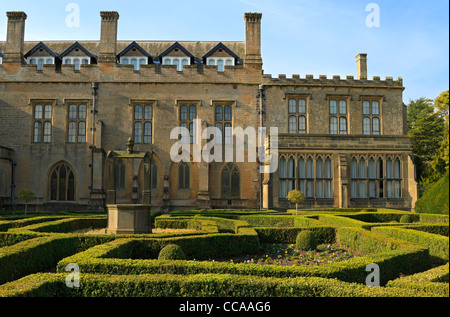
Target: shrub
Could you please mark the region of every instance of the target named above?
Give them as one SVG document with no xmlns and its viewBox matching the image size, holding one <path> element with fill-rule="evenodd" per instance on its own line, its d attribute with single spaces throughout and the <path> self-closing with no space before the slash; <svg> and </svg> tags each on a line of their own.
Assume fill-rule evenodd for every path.
<svg viewBox="0 0 450 317">
<path fill-rule="evenodd" d="M 317 241 L 312 231 L 309 230 L 305 230 L 300 232 L 297 236 L 296 241 L 296 247 L 297 249 L 306 251 L 311 249 L 314 250 L 317 248 Z"/>
<path fill-rule="evenodd" d="M 160 252 L 158 256 L 158 260 L 185 260 L 186 258 L 184 253 L 180 246 L 174 244 L 170 244 L 166 246 L 160 251 Z"/>
<path fill-rule="evenodd" d="M 429 186 L 426 190 L 422 197 L 418 199 L 415 205 L 415 211 L 419 213 L 444 214 L 449 214 L 449 172 L 447 172 L 442 178 L 435 183 Z"/>
<path fill-rule="evenodd" d="M 413 221 L 412 217 L 410 216 L 412 215 L 403 215 L 400 219 L 400 223 L 412 223 Z"/>
</svg>

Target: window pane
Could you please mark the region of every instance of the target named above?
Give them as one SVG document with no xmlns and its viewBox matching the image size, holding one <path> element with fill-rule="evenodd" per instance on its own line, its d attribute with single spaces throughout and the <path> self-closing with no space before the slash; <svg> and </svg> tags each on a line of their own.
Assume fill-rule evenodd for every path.
<svg viewBox="0 0 450 317">
<path fill-rule="evenodd" d="M 83 120 L 85 120 L 87 116 L 87 106 L 85 105 L 79 105 L 78 115 L 78 119 Z"/>
<path fill-rule="evenodd" d="M 52 105 L 45 105 L 44 110 L 44 119 L 49 120 L 53 119 L 52 118 Z"/>
<path fill-rule="evenodd" d="M 74 120 L 78 119 L 77 118 L 77 105 L 70 105 L 69 108 L 69 116 L 68 114 L 69 119 Z"/>
<path fill-rule="evenodd" d="M 85 143 L 86 141 L 86 123 L 84 122 L 79 122 L 78 127 L 78 143 Z"/>
<path fill-rule="evenodd" d="M 128 58 L 124 58 L 123 60 L 122 58 L 122 64 L 124 65 L 128 65 L 129 63 L 129 62 Z"/>
<path fill-rule="evenodd" d="M 300 116 L 298 120 L 299 120 L 299 133 L 306 133 L 306 117 L 302 116 Z"/>
<path fill-rule="evenodd" d="M 347 119 L 344 117 L 340 117 L 339 120 L 339 124 L 340 134 L 347 134 Z"/>
<path fill-rule="evenodd" d="M 378 101 L 373 101 L 372 104 L 372 114 L 375 115 L 379 115 L 380 113 L 380 106 Z"/>
<path fill-rule="evenodd" d="M 340 100 L 339 103 L 339 112 L 342 116 L 343 115 L 347 114 L 347 102 L 344 100 Z"/>
<path fill-rule="evenodd" d="M 328 157 L 325 161 L 325 175 L 324 173 L 325 178 L 330 179 L 332 178 L 332 170 L 331 161 Z"/>
<path fill-rule="evenodd" d="M 171 65 L 171 60 L 169 59 L 164 59 L 164 65 Z"/>
<path fill-rule="evenodd" d="M 142 142 L 142 123 L 140 122 L 136 122 L 134 126 L 134 142 L 137 144 L 141 144 Z"/>
<path fill-rule="evenodd" d="M 299 109 L 298 110 L 299 114 L 306 114 L 306 100 L 304 99 L 299 99 L 298 101 L 299 105 Z"/>
<path fill-rule="evenodd" d="M 283 158 L 281 158 L 279 164 L 279 178 L 281 179 L 286 178 L 286 160 Z"/>
<path fill-rule="evenodd" d="M 184 183 L 185 189 L 189 189 L 190 187 L 190 169 L 189 165 L 185 164 L 184 173 Z"/>
<path fill-rule="evenodd" d="M 361 159 L 359 163 L 359 178 L 362 179 L 363 179 L 367 177 L 366 174 L 366 164 L 364 159 Z"/>
<path fill-rule="evenodd" d="M 141 58 L 139 61 L 139 64 L 142 65 L 146 65 L 147 63 L 146 59 Z"/>
<path fill-rule="evenodd" d="M 38 120 L 43 118 L 43 109 L 42 105 L 36 105 L 35 108 L 35 119 L 39 119 Z"/>
<path fill-rule="evenodd" d="M 173 61 L 173 65 L 176 65 L 177 67 L 177 71 L 181 70 L 180 69 L 180 63 L 178 59 L 174 59 Z"/>
<path fill-rule="evenodd" d="M 332 181 L 325 181 L 325 198 L 332 198 Z"/>
<path fill-rule="evenodd" d="M 152 142 L 152 123 L 145 123 L 144 128 L 144 143 L 147 144 L 151 144 Z"/>
<path fill-rule="evenodd" d="M 60 167 L 59 172 L 59 195 L 58 200 L 62 201 L 66 201 L 66 191 L 67 187 L 66 180 L 67 173 L 66 172 L 66 168 L 64 165 Z"/>
<path fill-rule="evenodd" d="M 151 173 L 151 189 L 157 189 L 158 187 L 158 169 L 156 163 L 152 162 Z"/>
<path fill-rule="evenodd" d="M 366 181 L 360 181 L 359 184 L 359 198 L 367 198 L 366 189 Z"/>
<path fill-rule="evenodd" d="M 310 180 L 307 181 L 306 196 L 308 198 L 314 198 L 314 181 Z"/>
<path fill-rule="evenodd" d="M 216 109 L 216 121 L 222 121 L 223 119 L 223 107 L 221 106 L 217 106 Z"/>
<path fill-rule="evenodd" d="M 331 117 L 330 120 L 330 134 L 338 134 L 338 127 L 337 118 L 335 117 Z"/>
<path fill-rule="evenodd" d="M 80 70 L 80 61 L 79 59 L 75 59 L 74 62 L 74 66 L 75 64 L 74 69 L 76 70 Z"/>
<path fill-rule="evenodd" d="M 153 109 L 152 105 L 146 105 L 144 108 L 144 120 L 152 120 L 152 107 Z"/>
<path fill-rule="evenodd" d="M 187 121 L 188 119 L 188 107 L 186 106 L 181 106 L 180 111 L 180 120 L 183 121 Z"/>
<path fill-rule="evenodd" d="M 137 105 L 135 106 L 134 119 L 137 120 L 142 120 L 143 116 L 142 117 L 143 113 L 143 110 L 141 105 Z"/>
<path fill-rule="evenodd" d="M 369 178 L 371 179 L 375 179 L 376 177 L 376 170 L 375 163 L 374 159 L 370 159 L 369 162 Z"/>
<path fill-rule="evenodd" d="M 232 173 L 231 180 L 231 197 L 236 198 L 240 197 L 240 177 L 239 173 L 236 168 L 234 168 Z"/>
<path fill-rule="evenodd" d="M 194 123 L 190 123 L 189 126 L 190 143 L 191 144 L 195 144 L 196 138 L 195 124 Z"/>
<path fill-rule="evenodd" d="M 232 132 L 232 127 L 230 123 L 226 123 L 225 126 L 225 145 L 232 144 L 232 137 L 233 139 Z"/>
<path fill-rule="evenodd" d="M 316 162 L 316 178 L 323 178 L 323 161 L 320 157 Z"/>
<path fill-rule="evenodd" d="M 208 65 L 213 66 L 215 65 L 215 60 L 213 59 L 209 59 L 208 61 Z"/>
<path fill-rule="evenodd" d="M 400 173 L 401 169 L 400 160 L 398 159 L 396 159 L 394 163 L 394 178 L 397 179 L 401 179 L 401 175 Z"/>
<path fill-rule="evenodd" d="M 298 161 L 298 174 L 300 179 L 304 179 L 306 174 L 305 173 L 305 162 L 303 158 L 300 158 Z"/>
<path fill-rule="evenodd" d="M 392 179 L 393 177 L 393 167 L 392 160 L 390 159 L 388 159 L 386 165 L 386 178 L 388 179 Z"/>
<path fill-rule="evenodd" d="M 337 114 L 337 101 L 335 100 L 330 100 L 330 114 Z"/>
<path fill-rule="evenodd" d="M 224 118 L 225 121 L 231 121 L 232 119 L 232 110 L 231 106 L 226 106 L 224 110 L 225 113 Z"/>
<path fill-rule="evenodd" d="M 133 59 L 135 58 L 131 59 L 131 63 L 134 67 L 133 66 L 134 70 L 138 70 L 139 69 L 138 66 L 137 59 Z"/>
<path fill-rule="evenodd" d="M 68 132 L 68 142 L 71 143 L 75 143 L 76 141 L 76 124 L 75 122 L 71 122 L 69 123 Z"/>
<path fill-rule="evenodd" d="M 224 70 L 224 61 L 222 60 L 218 60 L 217 62 L 218 70 L 219 72 L 223 72 Z"/>
<path fill-rule="evenodd" d="M 45 122 L 44 125 L 44 143 L 50 143 L 51 141 L 52 126 L 50 122 Z"/>
<path fill-rule="evenodd" d="M 314 178 L 314 172 L 313 161 L 310 157 L 307 161 L 306 166 L 306 175 L 308 179 L 310 179 Z"/>
<path fill-rule="evenodd" d="M 83 59 L 82 61 L 82 65 L 86 65 L 89 64 L 89 60 L 87 59 Z"/>
<path fill-rule="evenodd" d="M 363 115 L 370 115 L 370 101 L 364 101 L 363 104 Z"/>
<path fill-rule="evenodd" d="M 289 119 L 289 133 L 293 134 L 297 133 L 297 117 L 295 116 L 290 116 Z"/>
<path fill-rule="evenodd" d="M 351 179 L 356 179 L 358 178 L 357 169 L 357 161 L 356 159 L 352 159 L 351 164 Z"/>
<path fill-rule="evenodd" d="M 316 182 L 316 198 L 320 199 L 324 198 L 323 193 L 323 182 L 324 184 L 323 180 L 319 180 L 317 181 Z"/>
<path fill-rule="evenodd" d="M 293 158 L 290 158 L 288 162 L 288 178 L 295 178 L 295 163 Z"/>
<path fill-rule="evenodd" d="M 371 122 L 370 118 L 364 118 L 363 121 L 363 134 L 366 135 L 370 135 L 371 133 Z"/>
<path fill-rule="evenodd" d="M 58 182 L 57 169 L 55 169 L 51 175 L 50 186 L 50 200 L 56 201 L 57 199 L 57 186 Z"/>
<path fill-rule="evenodd" d="M 297 107 L 296 100 L 294 99 L 290 99 L 289 102 L 289 114 L 296 114 L 297 112 Z"/>
<path fill-rule="evenodd" d="M 42 123 L 40 122 L 35 122 L 34 125 L 34 135 L 33 142 L 38 143 L 42 141 L 41 139 L 42 135 Z"/>
<path fill-rule="evenodd" d="M 191 121 L 195 119 L 196 119 L 196 106 L 190 106 L 189 109 L 189 120 Z"/>
<path fill-rule="evenodd" d="M 222 144 L 223 132 L 223 127 L 222 123 L 217 123 L 216 126 L 217 130 L 216 128 L 215 140 L 215 144 L 221 145 Z"/>
<path fill-rule="evenodd" d="M 380 133 L 380 122 L 379 118 L 373 118 L 373 134 L 375 135 L 379 135 Z"/>
</svg>

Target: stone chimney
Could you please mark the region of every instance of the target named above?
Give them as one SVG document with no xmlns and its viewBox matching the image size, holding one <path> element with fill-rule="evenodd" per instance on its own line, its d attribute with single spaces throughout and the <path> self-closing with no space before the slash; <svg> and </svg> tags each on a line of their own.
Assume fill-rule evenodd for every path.
<svg viewBox="0 0 450 317">
<path fill-rule="evenodd" d="M 262 63 L 263 65 L 261 54 L 261 25 L 262 13 L 245 13 L 245 60 L 244 62 L 245 66 L 257 69 L 262 71 Z"/>
<path fill-rule="evenodd" d="M 119 16 L 118 12 L 112 11 L 100 11 L 101 21 L 101 32 L 98 63 L 115 63 L 116 61 L 117 38 L 118 22 Z"/>
<path fill-rule="evenodd" d="M 6 42 L 4 63 L 22 63 L 24 60 L 24 55 L 23 51 L 24 47 L 25 23 L 27 16 L 24 12 L 7 12 L 8 23 L 7 24 L 7 37 Z"/>
<path fill-rule="evenodd" d="M 358 80 L 362 79 L 366 79 L 368 78 L 367 67 L 367 54 L 361 53 L 359 54 L 358 54 L 356 58 L 357 60 L 357 78 Z"/>
</svg>

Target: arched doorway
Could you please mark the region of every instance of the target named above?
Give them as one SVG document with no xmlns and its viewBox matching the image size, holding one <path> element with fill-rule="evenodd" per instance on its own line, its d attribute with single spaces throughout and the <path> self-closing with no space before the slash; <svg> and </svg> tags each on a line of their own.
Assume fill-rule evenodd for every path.
<svg viewBox="0 0 450 317">
<path fill-rule="evenodd" d="M 74 173 L 72 168 L 65 162 L 61 162 L 54 166 L 50 173 L 50 177 L 49 181 L 50 187 L 50 201 L 75 201 L 75 197 L 76 181 Z"/>
</svg>

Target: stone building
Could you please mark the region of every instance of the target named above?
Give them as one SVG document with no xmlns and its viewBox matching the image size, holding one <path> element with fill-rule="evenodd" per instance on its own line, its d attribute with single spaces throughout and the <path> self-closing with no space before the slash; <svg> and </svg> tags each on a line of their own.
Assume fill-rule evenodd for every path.
<svg viewBox="0 0 450 317">
<path fill-rule="evenodd" d="M 23 12 L 7 12 L 8 21 L 6 42 L 0 42 L 0 204 L 6 209 L 17 203 L 17 193 L 23 189 L 31 189 L 36 195 L 35 208 L 41 210 L 90 210 L 103 208 L 106 196 L 106 185 L 113 176 L 118 202 L 140 201 L 139 188 L 143 188 L 143 164 L 133 164 L 127 159 L 115 161 L 115 175 L 108 174 L 108 152 L 125 151 L 130 137 L 134 142 L 134 151 L 152 153 L 150 185 L 152 206 L 155 210 L 168 210 L 202 208 L 288 208 L 287 192 L 295 187 L 305 193 L 304 207 L 387 207 L 411 209 L 417 197 L 411 142 L 406 132 L 406 108 L 402 101 L 403 79 L 367 77 L 367 55 L 357 55 L 357 76 L 333 77 L 306 75 L 303 79 L 298 75 L 273 77 L 264 73 L 261 52 L 261 13 L 245 13 L 245 41 L 223 42 L 119 41 L 117 37 L 119 14 L 115 12 L 101 12 L 100 41 L 57 41 L 35 42 L 25 41 L 25 22 L 28 16 Z M 261 127 L 278 127 L 278 170 L 273 173 L 259 174 L 259 162 L 235 160 L 209 163 L 204 160 L 177 163 L 172 160 L 170 153 L 177 140 L 170 137 L 175 127 L 185 127 L 190 132 L 186 142 L 192 147 L 206 145 L 209 141 L 202 139 L 201 130 L 207 127 L 218 127 L 222 131 L 221 144 L 233 143 L 233 136 L 227 128 L 256 128 Z M 250 156 L 251 147 L 245 149 L 245 158 Z M 274 135 L 268 135 L 269 144 Z"/>
</svg>

